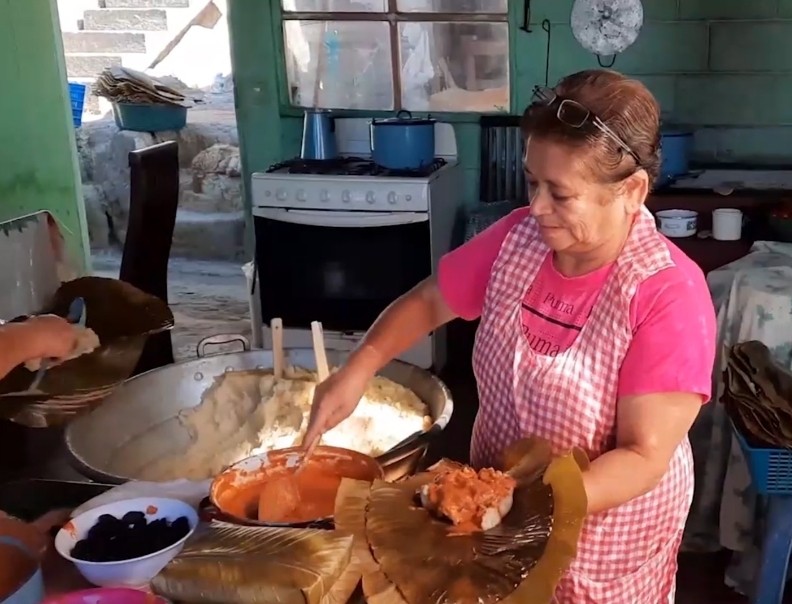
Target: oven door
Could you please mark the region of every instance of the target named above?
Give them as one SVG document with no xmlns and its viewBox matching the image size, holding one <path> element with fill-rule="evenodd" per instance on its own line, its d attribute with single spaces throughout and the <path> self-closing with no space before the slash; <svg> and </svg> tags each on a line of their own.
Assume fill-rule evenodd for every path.
<svg viewBox="0 0 792 604">
<path fill-rule="evenodd" d="M 281 317 L 286 327 L 307 329 L 312 321 L 321 321 L 324 329 L 343 332 L 365 331 L 387 305 L 431 274 L 431 247 L 428 214 L 405 212 L 389 213 L 255 208 L 254 213 L 256 251 L 263 318 L 266 323 L 273 317 Z"/>
</svg>

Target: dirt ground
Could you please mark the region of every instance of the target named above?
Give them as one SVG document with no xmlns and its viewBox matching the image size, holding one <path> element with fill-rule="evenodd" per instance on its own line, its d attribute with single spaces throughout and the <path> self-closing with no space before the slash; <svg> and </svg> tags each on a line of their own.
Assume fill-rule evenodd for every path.
<svg viewBox="0 0 792 604">
<path fill-rule="evenodd" d="M 230 262 L 202 261 L 174 258 L 169 263 L 169 301 L 175 317 L 175 326 L 172 333 L 176 361 L 185 360 L 196 357 L 196 346 L 202 338 L 218 334 L 241 334 L 249 337 L 251 332 L 249 300 L 245 277 L 240 264 Z M 93 256 L 93 270 L 95 275 L 117 278 L 120 266 L 120 254 L 102 254 Z M 225 351 L 218 346 L 217 352 Z"/>
</svg>

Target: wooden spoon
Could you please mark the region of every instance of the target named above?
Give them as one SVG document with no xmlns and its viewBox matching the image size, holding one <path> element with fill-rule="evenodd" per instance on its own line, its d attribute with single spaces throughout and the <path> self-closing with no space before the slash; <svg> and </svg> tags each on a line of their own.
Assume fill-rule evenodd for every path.
<svg viewBox="0 0 792 604">
<path fill-rule="evenodd" d="M 313 345 L 319 384 L 324 381 L 329 377 L 329 368 L 326 353 L 322 323 L 315 321 L 311 323 Z"/>
<path fill-rule="evenodd" d="M 279 380 L 283 378 L 285 362 L 284 358 L 283 339 L 283 324 L 281 318 L 273 318 L 270 322 L 270 327 L 272 334 L 273 371 L 275 380 Z"/>
<path fill-rule="evenodd" d="M 314 446 L 305 451 L 294 472 L 278 477 L 264 484 L 259 496 L 258 517 L 259 521 L 270 522 L 286 522 L 291 514 L 299 507 L 301 500 L 298 477 L 313 452 Z M 327 359 L 321 322 L 314 321 L 311 325 L 314 350 L 318 379 L 320 383 L 329 377 L 329 367 Z M 275 378 L 279 380 L 282 376 L 283 357 L 282 338 L 282 323 L 280 319 L 272 319 L 271 324 L 273 339 L 273 363 Z"/>
</svg>

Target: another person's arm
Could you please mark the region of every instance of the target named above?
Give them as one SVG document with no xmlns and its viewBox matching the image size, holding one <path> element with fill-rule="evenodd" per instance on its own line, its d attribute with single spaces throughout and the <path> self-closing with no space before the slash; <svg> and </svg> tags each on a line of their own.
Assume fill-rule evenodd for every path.
<svg viewBox="0 0 792 604">
<path fill-rule="evenodd" d="M 73 327 L 65 319 L 55 316 L 48 315 L 34 317 L 19 323 L 8 323 L 0 326 L 0 380 L 20 364 L 37 359 L 61 359 L 67 357 L 73 350 L 76 344 L 77 334 Z"/>
<path fill-rule="evenodd" d="M 658 290 L 650 293 L 651 302 L 646 309 L 639 310 L 644 316 L 637 329 L 621 370 L 617 416 L 616 448 L 593 461 L 584 477 L 589 513 L 595 513 L 619 506 L 654 489 L 666 474 L 675 451 L 687 435 L 701 408 L 711 395 L 711 379 L 715 356 L 716 324 L 714 309 L 702 275 L 663 281 L 654 277 L 646 289 L 654 287 Z"/>
</svg>

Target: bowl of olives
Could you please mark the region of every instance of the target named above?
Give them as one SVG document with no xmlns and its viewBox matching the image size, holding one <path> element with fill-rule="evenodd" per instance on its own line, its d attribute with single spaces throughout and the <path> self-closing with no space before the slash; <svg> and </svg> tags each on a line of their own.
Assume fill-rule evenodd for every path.
<svg viewBox="0 0 792 604">
<path fill-rule="evenodd" d="M 177 499 L 141 497 L 111 503 L 89 510 L 70 520 L 56 535 L 55 548 L 62 557 L 72 562 L 87 581 L 99 587 L 144 587 L 180 552 L 189 536 L 195 531 L 198 523 L 198 513 L 188 504 Z"/>
</svg>

